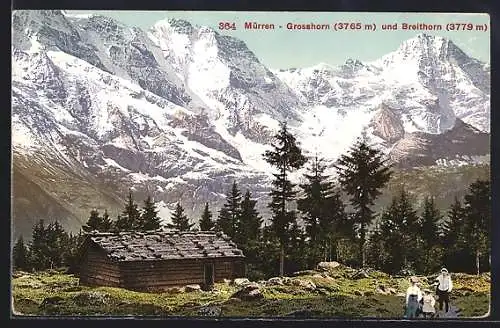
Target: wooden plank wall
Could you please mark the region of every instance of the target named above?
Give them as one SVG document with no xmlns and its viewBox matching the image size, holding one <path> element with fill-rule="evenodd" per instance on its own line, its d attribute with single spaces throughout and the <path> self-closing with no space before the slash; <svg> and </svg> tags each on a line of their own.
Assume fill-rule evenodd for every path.
<svg viewBox="0 0 500 328">
<path fill-rule="evenodd" d="M 83 258 L 80 268 L 80 282 L 82 285 L 101 286 L 108 286 L 117 287 L 121 285 L 120 273 L 118 265 L 109 260 L 102 251 L 100 251 L 94 247 L 90 246 Z"/>
<path fill-rule="evenodd" d="M 202 287 L 205 281 L 204 274 L 204 263 L 214 263 L 214 280 L 219 283 L 225 279 L 231 279 L 235 276 L 234 269 L 233 259 L 211 260 L 199 259 L 187 260 L 153 261 L 129 262 L 120 263 L 120 269 L 123 278 L 122 285 L 126 288 L 142 290 L 140 289 L 162 289 L 175 286 L 182 286 L 190 284 L 200 284 Z"/>
</svg>

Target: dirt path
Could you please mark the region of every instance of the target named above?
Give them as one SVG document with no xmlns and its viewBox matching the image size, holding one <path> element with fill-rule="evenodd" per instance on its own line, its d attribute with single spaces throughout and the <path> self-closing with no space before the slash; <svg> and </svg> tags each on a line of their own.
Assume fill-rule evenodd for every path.
<svg viewBox="0 0 500 328">
<path fill-rule="evenodd" d="M 449 310 L 447 313 L 443 311 L 439 311 L 439 309 L 436 313 L 439 317 L 440 318 L 458 318 L 460 310 L 455 306 L 453 304 L 449 304 Z"/>
</svg>

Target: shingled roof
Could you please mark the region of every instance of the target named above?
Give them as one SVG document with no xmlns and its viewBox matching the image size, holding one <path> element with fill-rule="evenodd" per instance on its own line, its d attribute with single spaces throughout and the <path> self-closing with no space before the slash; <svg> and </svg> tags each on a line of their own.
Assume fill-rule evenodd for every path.
<svg viewBox="0 0 500 328">
<path fill-rule="evenodd" d="M 243 253 L 229 237 L 221 233 L 209 232 L 182 232 L 160 231 L 153 231 L 149 232 L 131 232 L 109 233 L 91 233 L 87 238 L 105 251 L 110 259 L 121 262 L 134 261 L 157 260 L 188 259 L 233 257 L 244 257 Z"/>
</svg>

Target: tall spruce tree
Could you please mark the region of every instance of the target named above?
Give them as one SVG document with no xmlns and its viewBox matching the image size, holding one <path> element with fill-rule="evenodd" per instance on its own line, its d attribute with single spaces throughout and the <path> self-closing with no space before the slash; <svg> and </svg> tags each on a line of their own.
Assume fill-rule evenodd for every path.
<svg viewBox="0 0 500 328">
<path fill-rule="evenodd" d="M 232 221 L 231 219 L 232 217 L 228 210 L 224 205 L 219 211 L 218 219 L 215 223 L 215 230 L 219 232 L 223 232 L 224 234 L 228 235 L 232 234 Z"/>
<path fill-rule="evenodd" d="M 202 231 L 211 231 L 215 226 L 215 222 L 211 219 L 212 217 L 212 213 L 210 212 L 208 203 L 205 203 L 205 205 L 200 222 L 199 223 L 201 232 Z"/>
<path fill-rule="evenodd" d="M 447 217 L 442 227 L 442 231 L 443 235 L 442 239 L 442 247 L 444 251 L 443 257 L 443 261 L 446 267 L 454 271 L 464 270 L 462 264 L 467 249 L 466 245 L 465 228 L 466 217 L 465 219 L 465 212 L 461 202 L 456 196 L 448 211 Z"/>
<path fill-rule="evenodd" d="M 438 245 L 439 239 L 439 225 L 442 219 L 442 216 L 440 212 L 437 208 L 433 197 L 426 197 L 424 201 L 424 206 L 421 223 L 422 221 L 421 232 L 422 238 L 425 248 L 431 248 L 434 246 Z"/>
<path fill-rule="evenodd" d="M 234 181 L 231 189 L 228 193 L 226 197 L 226 202 L 223 206 L 223 208 L 220 213 L 218 222 L 219 230 L 223 231 L 228 236 L 233 239 L 237 236 L 237 227 L 238 227 L 241 214 L 240 204 L 241 202 L 241 194 L 238 188 L 236 181 Z"/>
<path fill-rule="evenodd" d="M 332 250 L 337 248 L 339 242 L 343 239 L 349 238 L 352 227 L 350 227 L 344 204 L 339 193 L 335 192 L 325 199 L 325 204 L 324 213 L 320 216 L 319 221 L 320 240 L 324 246 L 324 252 L 323 257 L 325 261 L 332 259 Z"/>
<path fill-rule="evenodd" d="M 323 228 L 329 228 L 329 223 L 325 222 L 328 216 L 327 201 L 331 196 L 332 183 L 327 181 L 327 177 L 324 175 L 325 167 L 322 163 L 323 160 L 316 156 L 304 176 L 308 182 L 300 185 L 304 193 L 304 197 L 297 200 L 297 207 L 304 215 L 302 219 L 304 220 L 307 235 L 310 241 L 309 250 L 314 259 L 313 262 L 318 260 L 320 256 L 325 254 L 327 241 L 324 237 L 329 233 L 322 233 L 321 228 L 320 221 L 322 221 Z"/>
<path fill-rule="evenodd" d="M 149 194 L 144 203 L 140 219 L 140 230 L 147 231 L 160 229 L 160 219 L 158 216 L 158 212 L 156 208 L 155 204 Z"/>
<path fill-rule="evenodd" d="M 119 231 L 133 231 L 141 228 L 141 222 L 140 213 L 138 209 L 138 205 L 134 201 L 131 189 L 128 196 L 127 202 L 123 211 L 121 215 L 119 215 L 115 223 L 115 229 Z"/>
<path fill-rule="evenodd" d="M 392 201 L 389 207 L 383 211 L 380 220 L 380 234 L 379 239 L 384 242 L 378 244 L 384 247 L 382 253 L 385 257 L 387 259 L 380 264 L 384 271 L 390 273 L 395 273 L 403 268 L 407 252 L 407 246 L 405 243 L 405 228 L 404 219 L 399 212 L 399 201 L 398 197 L 393 197 Z"/>
<path fill-rule="evenodd" d="M 426 197 L 424 201 L 424 207 L 421 220 L 421 226 L 420 233 L 423 247 L 422 254 L 424 255 L 417 259 L 418 267 L 419 271 L 423 273 L 430 273 L 438 270 L 442 260 L 442 249 L 440 245 L 439 225 L 442 220 L 441 212 L 436 207 L 433 197 Z"/>
<path fill-rule="evenodd" d="M 250 191 L 247 189 L 241 203 L 241 208 L 239 224 L 237 227 L 237 233 L 235 241 L 242 249 L 246 257 L 246 262 L 255 266 L 257 266 L 259 257 L 259 248 L 261 241 L 260 229 L 262 224 L 262 219 L 259 215 L 255 207 L 257 202 L 253 200 Z"/>
<path fill-rule="evenodd" d="M 480 264 L 481 256 L 489 257 L 491 244 L 490 238 L 491 216 L 491 189 L 489 181 L 481 180 L 477 180 L 470 185 L 468 193 L 465 196 L 465 202 L 464 210 L 467 220 L 465 226 L 465 230 L 467 238 L 467 243 L 476 259 L 476 273 L 480 275 Z"/>
<path fill-rule="evenodd" d="M 257 241 L 259 237 L 260 233 L 260 228 L 262 223 L 262 219 L 259 215 L 255 207 L 257 202 L 251 198 L 251 194 L 249 190 L 246 190 L 243 200 L 241 201 L 240 218 L 237 228 L 238 233 L 237 236 L 236 241 L 242 244 L 246 242 L 253 241 Z"/>
<path fill-rule="evenodd" d="M 273 213 L 273 227 L 277 236 L 280 241 L 280 275 L 283 276 L 284 272 L 285 249 L 290 236 L 289 230 L 291 225 L 295 222 L 296 218 L 295 212 L 287 209 L 288 203 L 294 200 L 296 193 L 294 186 L 289 180 L 288 176 L 290 172 L 300 168 L 306 163 L 306 159 L 298 145 L 294 136 L 288 131 L 286 123 L 282 123 L 279 132 L 274 136 L 275 142 L 272 143 L 273 150 L 266 151 L 263 155 L 266 161 L 277 169 L 279 173 L 274 173 L 273 188 L 271 192 L 272 202 L 268 205 Z"/>
<path fill-rule="evenodd" d="M 355 219 L 360 228 L 359 246 L 361 255 L 361 263 L 364 267 L 366 262 L 365 246 L 367 226 L 373 221 L 373 212 L 371 208 L 376 198 L 381 194 L 381 190 L 389 180 L 392 172 L 383 157 L 382 152 L 369 146 L 365 137 L 357 140 L 354 146 L 351 147 L 348 153 L 341 156 L 336 165 L 338 170 L 340 183 L 344 191 L 351 196 L 350 200 L 352 205 L 356 211 Z"/>
<path fill-rule="evenodd" d="M 176 208 L 172 216 L 172 224 L 167 224 L 168 228 L 180 230 L 178 231 L 189 231 L 194 225 L 195 224 L 190 224 L 189 221 L 188 217 L 184 214 L 184 208 L 179 204 L 181 203 L 177 203 Z"/>
<path fill-rule="evenodd" d="M 307 263 L 305 241 L 306 236 L 302 228 L 297 224 L 299 223 L 295 222 L 291 225 L 290 232 L 290 238 L 288 246 L 288 253 L 287 257 L 289 258 L 287 272 L 294 272 L 306 269 L 307 267 Z"/>
<path fill-rule="evenodd" d="M 30 262 L 29 251 L 26 245 L 25 244 L 22 236 L 20 236 L 15 244 L 13 248 L 12 258 L 13 264 L 13 268 L 17 270 L 21 270 L 28 271 L 30 268 Z"/>
<path fill-rule="evenodd" d="M 403 233 L 403 268 L 408 269 L 415 269 L 416 262 L 421 258 L 422 258 L 423 244 L 421 233 L 421 223 L 416 211 L 413 206 L 408 192 L 402 187 L 398 203 L 398 210 L 397 214 L 402 225 L 401 229 Z"/>
<path fill-rule="evenodd" d="M 32 240 L 30 246 L 31 257 L 32 261 L 32 265 L 35 270 L 42 270 L 50 267 L 49 251 L 48 238 L 48 230 L 43 219 L 37 221 L 32 230 Z"/>
</svg>

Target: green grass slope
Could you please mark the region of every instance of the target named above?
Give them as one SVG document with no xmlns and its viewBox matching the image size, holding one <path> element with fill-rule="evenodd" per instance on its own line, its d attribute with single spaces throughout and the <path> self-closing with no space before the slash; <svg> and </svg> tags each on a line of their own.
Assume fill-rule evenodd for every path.
<svg viewBox="0 0 500 328">
<path fill-rule="evenodd" d="M 258 283 L 262 297 L 254 300 L 247 300 L 231 297 L 241 288 L 229 283 L 216 284 L 214 290 L 186 292 L 178 288 L 159 293 L 147 293 L 131 291 L 119 288 L 80 286 L 77 277 L 54 271 L 49 272 L 31 273 L 18 272 L 13 275 L 13 303 L 14 313 L 20 315 L 78 315 L 91 316 L 102 315 L 125 316 L 129 315 L 156 316 L 204 316 L 210 308 L 216 316 L 229 317 L 285 317 L 320 318 L 334 317 L 349 318 L 402 318 L 403 312 L 404 294 L 408 286 L 408 277 L 393 277 L 376 271 L 370 272 L 368 278 L 352 279 L 353 269 L 342 266 L 329 272 L 319 272 L 309 271 L 300 276 L 285 278 L 285 284 Z M 458 317 L 473 317 L 485 315 L 489 309 L 490 277 L 488 273 L 478 277 L 464 274 L 452 274 L 456 286 L 451 296 L 451 303 L 458 308 Z M 434 277 L 421 277 L 423 287 L 427 287 L 427 281 L 431 281 Z"/>
</svg>

